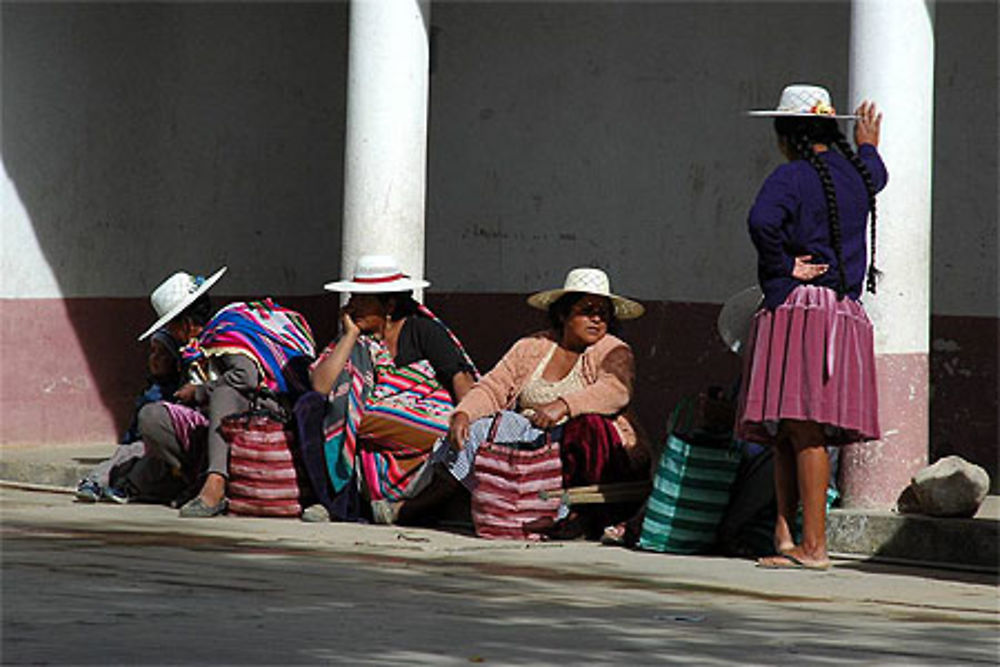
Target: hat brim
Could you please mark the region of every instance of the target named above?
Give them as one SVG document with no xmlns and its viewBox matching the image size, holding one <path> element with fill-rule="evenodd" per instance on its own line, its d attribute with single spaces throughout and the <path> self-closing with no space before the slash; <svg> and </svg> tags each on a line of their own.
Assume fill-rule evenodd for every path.
<svg viewBox="0 0 1000 667">
<path fill-rule="evenodd" d="M 613 294 L 608 294 L 583 290 L 569 290 L 562 288 L 540 291 L 528 297 L 527 302 L 529 306 L 541 310 L 548 310 L 549 306 L 566 293 L 592 294 L 610 299 L 614 305 L 616 318 L 620 320 L 636 319 L 644 314 L 645 308 L 639 303 L 630 299 Z"/>
<path fill-rule="evenodd" d="M 804 112 L 799 112 L 772 110 L 752 110 L 745 113 L 752 117 L 796 117 L 825 119 L 853 119 L 857 118 L 857 114 L 820 114 Z"/>
<path fill-rule="evenodd" d="M 724 343 L 733 353 L 740 354 L 743 349 L 748 338 L 754 316 L 763 304 L 763 293 L 758 285 L 753 285 L 729 297 L 723 305 L 717 320 L 717 330 Z"/>
<path fill-rule="evenodd" d="M 183 311 L 188 306 L 209 290 L 223 275 L 229 267 L 223 266 L 211 276 L 205 280 L 199 288 L 185 297 L 185 299 L 175 306 L 162 316 L 148 329 L 137 338 L 141 341 L 149 337 L 157 330 L 168 323 Z"/>
<path fill-rule="evenodd" d="M 428 281 L 420 279 L 402 278 L 380 283 L 366 283 L 347 280 L 328 283 L 323 286 L 325 290 L 333 292 L 366 293 L 391 293 L 426 288 L 431 285 Z"/>
</svg>

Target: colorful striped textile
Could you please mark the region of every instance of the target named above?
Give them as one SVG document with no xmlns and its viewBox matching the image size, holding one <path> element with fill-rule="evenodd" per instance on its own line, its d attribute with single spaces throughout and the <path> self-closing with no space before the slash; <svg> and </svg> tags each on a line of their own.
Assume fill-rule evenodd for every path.
<svg viewBox="0 0 1000 667">
<path fill-rule="evenodd" d="M 315 345 L 311 330 L 303 315 L 285 308 L 268 299 L 256 302 L 237 302 L 222 308 L 206 325 L 196 342 L 184 348 L 182 354 L 185 364 L 207 357 L 224 354 L 243 354 L 255 359 L 262 374 L 262 384 L 273 392 L 299 394 L 309 388 L 304 372 L 305 368 L 315 355 Z"/>
<path fill-rule="evenodd" d="M 341 492 L 358 472 L 369 499 L 401 500 L 415 492 L 414 483 L 428 458 L 435 442 L 447 432 L 449 418 L 454 406 L 450 394 L 437 379 L 429 362 L 422 360 L 401 368 L 396 367 L 388 350 L 382 342 L 363 334 L 352 350 L 345 367 L 328 397 L 328 406 L 324 422 L 324 449 L 327 472 L 335 493 Z M 469 365 L 475 368 L 461 344 L 450 330 L 424 306 L 420 306 L 417 316 L 428 317 L 444 327 Z M 335 348 L 334 342 L 318 358 L 316 365 Z"/>
</svg>

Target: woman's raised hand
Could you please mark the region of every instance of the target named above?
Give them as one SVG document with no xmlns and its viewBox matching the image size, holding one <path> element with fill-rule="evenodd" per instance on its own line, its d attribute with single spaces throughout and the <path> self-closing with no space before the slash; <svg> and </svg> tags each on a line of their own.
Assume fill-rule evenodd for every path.
<svg viewBox="0 0 1000 667">
<path fill-rule="evenodd" d="M 855 121 L 854 134 L 855 144 L 858 146 L 867 143 L 877 147 L 879 143 L 882 113 L 878 111 L 874 103 L 869 101 L 863 101 L 854 112 L 857 116 Z"/>
<path fill-rule="evenodd" d="M 462 450 L 469 435 L 469 416 L 464 412 L 454 412 L 451 417 L 447 439 L 452 449 L 456 451 Z"/>
<path fill-rule="evenodd" d="M 794 260 L 794 265 L 791 276 L 803 282 L 809 282 L 827 272 L 829 268 L 829 264 L 816 264 L 810 263 L 812 255 L 805 255 L 801 256 L 796 256 Z"/>
<path fill-rule="evenodd" d="M 353 339 L 357 339 L 360 335 L 361 331 L 357 324 L 346 310 L 341 313 L 342 324 L 344 331 L 344 335 L 352 337 Z"/>
<path fill-rule="evenodd" d="M 192 383 L 187 383 L 181 387 L 174 393 L 174 397 L 181 403 L 187 405 L 193 405 L 195 402 L 197 390 L 197 386 Z"/>
</svg>

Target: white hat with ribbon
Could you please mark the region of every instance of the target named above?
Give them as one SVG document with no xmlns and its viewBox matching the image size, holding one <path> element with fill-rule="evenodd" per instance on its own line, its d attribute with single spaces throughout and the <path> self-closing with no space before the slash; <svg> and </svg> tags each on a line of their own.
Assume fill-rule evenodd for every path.
<svg viewBox="0 0 1000 667">
<path fill-rule="evenodd" d="M 601 269 L 584 267 L 571 269 L 566 277 L 563 287 L 539 292 L 530 296 L 527 301 L 530 306 L 543 310 L 547 310 L 549 306 L 565 294 L 573 292 L 599 295 L 609 298 L 613 303 L 615 310 L 615 316 L 620 320 L 639 318 L 645 311 L 644 307 L 637 302 L 615 294 L 611 292 L 609 279 L 606 273 Z"/>
<path fill-rule="evenodd" d="M 430 283 L 424 280 L 412 278 L 402 272 L 394 257 L 387 255 L 363 255 L 357 260 L 353 278 L 324 284 L 324 289 L 335 292 L 368 293 L 387 293 L 400 292 L 428 287 Z"/>
<path fill-rule="evenodd" d="M 760 117 L 808 117 L 842 119 L 856 118 L 855 114 L 837 114 L 832 104 L 829 92 L 823 87 L 810 84 L 793 84 L 785 87 L 782 92 L 777 108 L 770 110 L 753 110 L 748 112 L 749 116 Z"/>
<path fill-rule="evenodd" d="M 183 271 L 175 273 L 159 285 L 151 294 L 150 301 L 158 317 L 157 321 L 137 339 L 144 340 L 160 328 L 172 320 L 214 285 L 228 269 L 224 266 L 207 278 L 193 275 Z"/>
</svg>

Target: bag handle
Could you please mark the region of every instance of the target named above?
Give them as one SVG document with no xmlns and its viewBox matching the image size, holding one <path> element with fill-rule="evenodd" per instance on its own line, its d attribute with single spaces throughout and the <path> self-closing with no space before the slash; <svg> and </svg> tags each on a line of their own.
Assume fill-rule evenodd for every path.
<svg viewBox="0 0 1000 667">
<path fill-rule="evenodd" d="M 499 426 L 500 420 L 502 416 L 502 412 L 498 412 L 493 418 L 488 434 L 486 442 L 490 443 L 494 443 L 495 439 Z"/>
<path fill-rule="evenodd" d="M 250 393 L 249 399 L 250 405 L 246 415 L 251 416 L 264 416 L 287 425 L 291 421 L 291 417 L 282 405 L 279 394 L 275 392 L 267 387 L 262 385 Z M 278 409 L 262 406 L 263 400 L 269 399 L 278 406 Z"/>
<path fill-rule="evenodd" d="M 495 414 L 492 420 L 486 440 L 483 444 L 486 445 L 492 445 L 496 444 L 496 435 L 498 431 L 501 419 L 503 415 L 503 411 L 502 411 Z M 545 441 L 543 447 L 548 447 L 555 443 L 553 439 L 552 432 L 553 429 L 544 429 Z"/>
<path fill-rule="evenodd" d="M 679 400 L 675 405 L 668 420 L 667 431 L 668 435 L 677 432 L 682 419 L 682 412 L 686 420 L 683 428 L 678 431 L 682 433 L 691 431 L 694 415 L 694 399 L 689 395 Z"/>
</svg>

